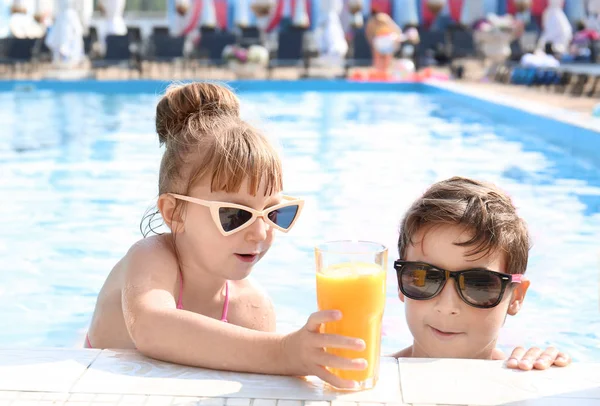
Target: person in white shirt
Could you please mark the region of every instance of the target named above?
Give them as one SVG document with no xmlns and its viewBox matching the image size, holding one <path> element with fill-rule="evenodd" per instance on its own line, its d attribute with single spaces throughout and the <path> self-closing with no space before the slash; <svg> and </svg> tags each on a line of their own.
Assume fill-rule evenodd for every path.
<svg viewBox="0 0 600 406">
<path fill-rule="evenodd" d="M 552 50 L 555 54 L 562 54 L 567 52 L 573 36 L 573 30 L 571 24 L 563 10 L 564 0 L 549 0 L 549 5 L 544 11 L 542 17 L 542 24 L 543 30 L 538 42 L 538 49 L 545 49 L 547 44 L 551 44 Z"/>
<path fill-rule="evenodd" d="M 78 66 L 84 59 L 83 29 L 77 12 L 74 8 L 74 2 L 79 0 L 58 0 L 58 13 L 45 41 L 46 44 L 52 53 L 53 64 L 60 67 L 69 68 Z"/>
<path fill-rule="evenodd" d="M 106 51 L 106 37 L 109 35 L 117 35 L 121 36 L 126 35 L 128 31 L 123 17 L 125 6 L 125 0 L 98 0 L 98 7 L 103 15 L 104 19 L 104 22 L 98 26 L 98 34 L 99 52 L 103 55 Z"/>
</svg>

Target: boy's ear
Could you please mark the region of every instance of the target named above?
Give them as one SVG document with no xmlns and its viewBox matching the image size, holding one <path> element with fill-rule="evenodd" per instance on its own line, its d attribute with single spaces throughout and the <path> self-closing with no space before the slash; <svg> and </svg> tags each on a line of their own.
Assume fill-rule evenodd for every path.
<svg viewBox="0 0 600 406">
<path fill-rule="evenodd" d="M 184 227 L 184 223 L 181 214 L 181 210 L 176 210 L 177 206 L 175 198 L 169 194 L 166 193 L 159 196 L 157 206 L 166 225 L 170 228 L 172 232 L 179 232 L 183 231 Z"/>
<path fill-rule="evenodd" d="M 522 306 L 528 289 L 530 285 L 530 281 L 524 278 L 514 289 L 512 293 L 511 302 L 508 308 L 508 314 L 512 316 L 516 315 L 520 310 Z"/>
</svg>

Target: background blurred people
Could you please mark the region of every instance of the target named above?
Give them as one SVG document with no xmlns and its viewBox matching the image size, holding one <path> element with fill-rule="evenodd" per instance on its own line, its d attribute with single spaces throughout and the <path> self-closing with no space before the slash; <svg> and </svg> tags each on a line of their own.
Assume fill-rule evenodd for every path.
<svg viewBox="0 0 600 406">
<path fill-rule="evenodd" d="M 384 73 L 389 71 L 394 54 L 397 50 L 402 40 L 402 30 L 388 14 L 380 11 L 377 7 L 372 7 L 371 14 L 366 24 L 365 33 L 368 41 L 371 46 L 373 58 L 373 68 L 380 73 Z"/>
<path fill-rule="evenodd" d="M 70 68 L 78 66 L 84 59 L 83 28 L 77 12 L 74 7 L 74 2 L 79 0 L 58 0 L 58 13 L 45 41 L 46 44 L 51 51 L 53 64 L 58 67 L 63 67 Z"/>
</svg>

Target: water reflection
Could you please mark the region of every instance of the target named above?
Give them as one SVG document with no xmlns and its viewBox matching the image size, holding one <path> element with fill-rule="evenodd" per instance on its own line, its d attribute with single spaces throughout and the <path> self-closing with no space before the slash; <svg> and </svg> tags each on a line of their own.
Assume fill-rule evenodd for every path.
<svg viewBox="0 0 600 406">
<path fill-rule="evenodd" d="M 254 274 L 274 297 L 281 331 L 298 328 L 316 307 L 313 244 L 326 239 L 357 238 L 379 241 L 390 247 L 390 266 L 396 255 L 397 226 L 404 211 L 430 183 L 455 175 L 471 176 L 496 182 L 509 192 L 530 226 L 534 242 L 528 275 L 533 282 L 521 314 L 508 318 L 500 340 L 504 346 L 556 344 L 572 353 L 576 359 L 600 361 L 598 283 L 600 240 L 600 168 L 547 143 L 531 129 L 520 129 L 511 118 L 485 116 L 447 96 L 412 93 L 251 93 L 243 95 L 243 115 L 266 131 L 283 146 L 286 192 L 307 199 L 304 211 L 293 232 L 279 236 L 270 254 L 263 259 Z M 82 330 L 86 327 L 95 302 L 95 296 L 110 269 L 139 236 L 139 222 L 156 194 L 160 151 L 154 129 L 155 95 L 108 95 L 37 92 L 28 94 L 0 93 L 0 122 L 4 130 L 0 132 L 1 220 L 5 226 L 0 241 L 0 254 L 8 266 L 0 275 L 0 317 L 11 328 L 0 333 L 0 346 L 80 346 Z M 384 352 L 390 352 L 410 343 L 410 335 L 404 321 L 403 307 L 396 296 L 395 276 L 388 273 L 388 303 L 385 318 Z"/>
</svg>

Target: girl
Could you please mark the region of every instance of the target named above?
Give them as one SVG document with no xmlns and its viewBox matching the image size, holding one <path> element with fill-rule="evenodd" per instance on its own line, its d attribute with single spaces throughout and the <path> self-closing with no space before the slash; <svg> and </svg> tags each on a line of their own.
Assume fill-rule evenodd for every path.
<svg viewBox="0 0 600 406">
<path fill-rule="evenodd" d="M 378 7 L 372 7 L 371 16 L 368 21 L 365 30 L 365 34 L 372 50 L 373 66 L 377 73 L 388 74 L 394 55 L 403 39 L 402 32 L 400 28 L 388 14 L 379 11 Z"/>
<path fill-rule="evenodd" d="M 156 128 L 160 143 L 166 146 L 160 167 L 157 211 L 148 217 L 147 230 L 152 230 L 152 216 L 159 213 L 170 232 L 149 237 L 134 244 L 109 275 L 99 295 L 86 342 L 88 348 L 136 348 L 148 357 L 194 366 L 244 372 L 295 375 L 314 375 L 339 388 L 354 388 L 355 382 L 339 379 L 324 368 L 366 369 L 366 360 L 340 358 L 324 352 L 323 347 L 363 350 L 363 340 L 319 333 L 320 324 L 341 318 L 340 312 L 328 311 L 314 313 L 302 329 L 288 335 L 276 334 L 274 308 L 265 293 L 247 278 L 253 267 L 268 251 L 273 241 L 275 229 L 287 233 L 297 220 L 303 206 L 303 200 L 282 195 L 282 163 L 275 149 L 261 133 L 240 118 L 238 98 L 226 87 L 208 83 L 192 83 L 187 85 L 170 87 L 156 108 Z"/>
</svg>

